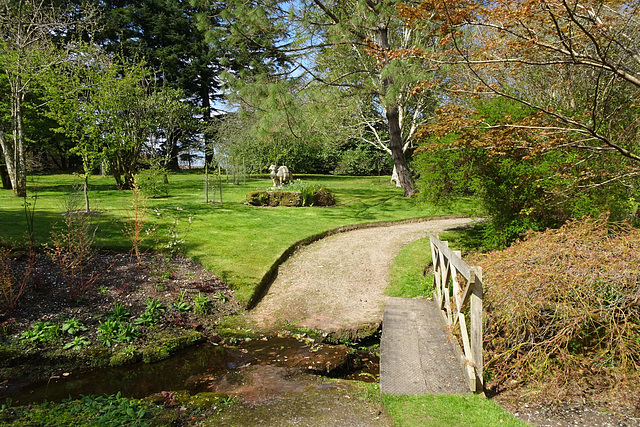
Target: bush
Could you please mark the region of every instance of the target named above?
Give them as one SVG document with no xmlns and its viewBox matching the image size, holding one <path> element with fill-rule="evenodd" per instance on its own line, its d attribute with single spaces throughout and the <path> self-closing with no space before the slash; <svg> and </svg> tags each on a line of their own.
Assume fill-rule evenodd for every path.
<svg viewBox="0 0 640 427">
<path fill-rule="evenodd" d="M 168 196 L 168 185 L 167 172 L 164 168 L 153 166 L 148 169 L 144 169 L 137 174 L 135 178 L 135 182 L 144 195 L 154 198 L 164 197 Z"/>
<path fill-rule="evenodd" d="M 594 157 L 583 151 L 564 148 L 545 149 L 546 145 L 536 133 L 518 128 L 487 128 L 486 124 L 501 125 L 517 122 L 533 113 L 521 105 L 510 105 L 509 100 L 500 99 L 478 105 L 477 117 L 459 117 L 459 121 L 452 121 L 449 110 L 440 113 L 442 123 L 425 128 L 425 143 L 414 152 L 414 167 L 421 177 L 417 182 L 420 198 L 427 202 L 442 205 L 450 204 L 462 196 L 474 195 L 492 222 L 485 229 L 485 238 L 489 247 L 502 248 L 522 237 L 530 230 L 541 231 L 549 227 L 558 227 L 570 219 L 585 216 L 596 216 L 609 211 L 612 218 L 620 219 L 629 212 L 633 185 L 616 179 L 625 166 L 620 157 L 613 154 Z M 463 122 L 460 129 L 451 130 L 451 125 Z"/>
<path fill-rule="evenodd" d="M 529 234 L 528 239 L 503 251 L 482 255 L 469 262 L 483 267 L 485 286 L 484 301 L 485 311 L 485 371 L 494 387 L 503 388 L 538 382 L 548 393 L 568 391 L 561 386 L 568 384 L 573 388 L 585 390 L 598 383 L 598 387 L 611 388 L 624 383 L 624 379 L 637 378 L 640 365 L 640 271 L 636 262 L 640 257 L 640 231 L 625 224 L 615 224 L 602 219 L 589 219 L 571 222 L 557 230 Z M 548 387 L 553 380 L 559 387 Z"/>
</svg>

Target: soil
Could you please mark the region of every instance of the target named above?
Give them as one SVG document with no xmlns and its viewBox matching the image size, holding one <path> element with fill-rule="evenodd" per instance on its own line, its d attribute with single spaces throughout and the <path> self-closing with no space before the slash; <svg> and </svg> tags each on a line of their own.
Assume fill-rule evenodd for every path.
<svg viewBox="0 0 640 427">
<path fill-rule="evenodd" d="M 185 336 L 196 331 L 204 338 L 217 343 L 221 338 L 214 332 L 219 319 L 242 311 L 233 291 L 224 281 L 191 260 L 180 256 L 170 258 L 160 255 L 144 254 L 139 262 L 128 254 L 95 253 L 87 264 L 85 283 L 91 283 L 84 292 L 78 293 L 78 287 L 71 289 L 60 268 L 46 253 L 35 256 L 31 278 L 13 311 L 0 312 L 0 350 L 4 348 L 0 364 L 0 395 L 9 390 L 14 382 L 32 381 L 60 374 L 60 368 L 65 370 L 104 365 L 121 347 L 132 346 L 139 350 L 155 345 L 164 338 Z M 117 304 L 122 305 L 129 314 L 127 321 L 131 323 L 144 312 L 148 301 L 155 299 L 163 305 L 164 311 L 153 327 L 138 325 L 138 337 L 131 341 L 112 344 L 108 349 L 98 343 L 98 327 L 109 315 Z M 22 334 L 41 322 L 49 322 L 61 326 L 66 319 L 77 319 L 87 330 L 77 334 L 90 340 L 91 344 L 81 351 L 63 350 L 63 346 L 72 340 L 71 335 L 58 331 L 59 338 L 48 342 L 23 342 L 19 347 L 15 346 Z M 205 295 L 210 301 L 207 313 L 194 311 L 194 297 L 199 294 Z M 11 271 L 17 276 L 29 262 L 26 255 L 10 262 Z M 190 310 L 177 310 L 180 300 L 190 306 Z"/>
</svg>

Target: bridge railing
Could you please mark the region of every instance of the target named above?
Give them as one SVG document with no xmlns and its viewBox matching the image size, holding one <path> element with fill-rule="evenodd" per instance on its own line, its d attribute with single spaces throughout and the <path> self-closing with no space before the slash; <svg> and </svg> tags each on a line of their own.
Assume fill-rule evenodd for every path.
<svg viewBox="0 0 640 427">
<path fill-rule="evenodd" d="M 434 300 L 444 316 L 447 325 L 452 335 L 461 346 L 460 358 L 470 390 L 479 393 L 483 392 L 483 331 L 482 326 L 483 298 L 482 269 L 478 267 L 471 267 L 462 260 L 460 251 L 453 251 L 448 246 L 448 242 L 439 240 L 438 235 L 430 235 L 434 278 Z"/>
</svg>

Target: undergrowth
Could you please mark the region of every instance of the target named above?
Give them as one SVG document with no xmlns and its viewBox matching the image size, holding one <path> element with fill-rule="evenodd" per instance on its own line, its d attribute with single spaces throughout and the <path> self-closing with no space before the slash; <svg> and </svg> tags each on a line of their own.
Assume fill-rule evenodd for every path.
<svg viewBox="0 0 640 427">
<path fill-rule="evenodd" d="M 505 250 L 477 256 L 471 263 L 483 266 L 485 285 L 484 300 L 485 310 L 485 368 L 489 383 L 498 389 L 537 384 L 557 398 L 565 398 L 575 392 L 580 393 L 595 386 L 600 390 L 612 390 L 619 386 L 628 386 L 640 369 L 640 258 L 640 231 L 625 223 L 612 223 L 603 218 L 571 222 L 559 229 L 530 234 L 527 239 Z"/>
</svg>

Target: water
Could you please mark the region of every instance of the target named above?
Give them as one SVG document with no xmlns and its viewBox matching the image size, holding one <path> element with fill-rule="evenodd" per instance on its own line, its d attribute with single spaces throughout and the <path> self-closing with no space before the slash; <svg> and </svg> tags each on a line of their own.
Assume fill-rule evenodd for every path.
<svg viewBox="0 0 640 427">
<path fill-rule="evenodd" d="M 214 345 L 206 343 L 180 351 L 167 360 L 151 364 L 138 363 L 121 367 L 93 369 L 81 372 L 62 373 L 47 380 L 31 383 L 7 383 L 0 391 L 0 399 L 10 397 L 15 405 L 48 401 L 60 401 L 66 398 L 78 398 L 82 395 L 121 394 L 126 397 L 142 398 L 161 391 L 184 390 L 194 393 L 206 390 L 206 384 L 198 379 L 205 378 L 210 380 L 250 365 L 268 365 L 300 369 L 301 371 L 371 382 L 379 379 L 378 357 L 368 352 L 349 352 L 345 346 L 309 345 L 291 338 L 271 338 L 267 340 L 242 341 L 236 345 Z"/>
</svg>

